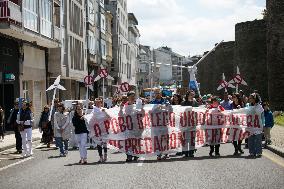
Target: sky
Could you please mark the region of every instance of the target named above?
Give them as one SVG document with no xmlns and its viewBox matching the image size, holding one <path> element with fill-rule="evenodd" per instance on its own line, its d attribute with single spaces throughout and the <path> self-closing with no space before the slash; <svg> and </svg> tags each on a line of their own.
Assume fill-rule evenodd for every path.
<svg viewBox="0 0 284 189">
<path fill-rule="evenodd" d="M 238 23 L 262 18 L 262 10 L 265 9 L 266 0 L 128 0 L 128 12 L 134 13 L 139 23 L 138 27 L 141 35 L 139 44 L 151 46 L 153 48 L 157 48 L 163 46 L 167 46 L 172 48 L 174 52 L 178 53 L 185 56 L 191 55 L 190 56 L 202 54 L 206 51 L 211 50 L 214 46 L 214 44 L 223 40 L 228 41 L 234 41 L 235 37 L 235 24 Z"/>
</svg>

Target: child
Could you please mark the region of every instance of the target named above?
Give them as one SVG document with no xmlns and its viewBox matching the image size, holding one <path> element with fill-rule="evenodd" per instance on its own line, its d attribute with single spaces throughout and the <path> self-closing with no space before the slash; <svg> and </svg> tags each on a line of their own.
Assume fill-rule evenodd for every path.
<svg viewBox="0 0 284 189">
<path fill-rule="evenodd" d="M 272 112 L 269 108 L 269 106 L 268 102 L 264 102 L 262 106 L 263 106 L 264 110 L 264 116 L 265 120 L 264 129 L 265 145 L 270 145 L 271 143 L 271 138 L 270 131 L 271 129 L 274 125 L 274 120 Z"/>
<path fill-rule="evenodd" d="M 212 97 L 211 99 L 211 103 L 208 107 L 208 111 L 210 109 L 216 109 L 220 112 L 224 111 L 225 109 L 219 104 L 218 97 Z M 213 155 L 214 149 L 215 147 L 215 156 L 220 156 L 219 149 L 220 148 L 220 144 L 211 144 L 210 147 L 209 157 L 210 156 L 212 157 Z M 219 129 L 217 129 L 217 132 L 219 132 Z M 213 141 L 211 142 L 213 143 Z"/>
</svg>

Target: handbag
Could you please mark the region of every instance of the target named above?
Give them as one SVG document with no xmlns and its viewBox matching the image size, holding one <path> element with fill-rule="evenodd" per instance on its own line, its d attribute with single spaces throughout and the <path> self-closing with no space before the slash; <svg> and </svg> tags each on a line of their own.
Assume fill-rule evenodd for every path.
<svg viewBox="0 0 284 189">
<path fill-rule="evenodd" d="M 18 130 L 21 131 L 19 132 L 24 131 L 24 125 L 22 124 L 18 124 Z"/>
</svg>

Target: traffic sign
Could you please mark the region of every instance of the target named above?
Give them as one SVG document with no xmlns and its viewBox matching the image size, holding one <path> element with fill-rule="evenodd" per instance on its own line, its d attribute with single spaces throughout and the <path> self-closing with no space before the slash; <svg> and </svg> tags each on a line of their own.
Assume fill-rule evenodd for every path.
<svg viewBox="0 0 284 189">
<path fill-rule="evenodd" d="M 84 83 L 87 85 L 92 85 L 94 81 L 94 78 L 90 75 L 86 76 L 84 79 Z"/>
<path fill-rule="evenodd" d="M 107 69 L 102 69 L 101 67 L 99 74 L 100 77 L 103 78 L 107 78 L 108 77 L 108 73 Z"/>
<path fill-rule="evenodd" d="M 121 84 L 120 89 L 122 92 L 128 92 L 130 89 L 130 84 L 126 82 L 125 82 Z"/>
</svg>

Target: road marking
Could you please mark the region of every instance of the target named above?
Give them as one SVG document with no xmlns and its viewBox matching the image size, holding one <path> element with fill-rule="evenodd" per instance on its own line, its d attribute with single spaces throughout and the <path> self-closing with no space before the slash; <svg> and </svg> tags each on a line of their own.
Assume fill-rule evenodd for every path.
<svg viewBox="0 0 284 189">
<path fill-rule="evenodd" d="M 4 170 L 19 164 L 32 159 L 35 157 L 29 157 L 27 158 L 26 158 L 22 160 L 12 164 L 8 165 L 4 167 L 0 168 L 0 172 Z"/>
<path fill-rule="evenodd" d="M 139 166 L 143 166 L 144 161 L 146 158 L 145 157 L 141 157 L 140 159 L 139 157 L 139 163 L 137 164 L 138 168 Z"/>
<path fill-rule="evenodd" d="M 276 155 L 271 153 L 271 154 L 268 152 L 263 151 L 262 155 L 270 160 L 275 163 L 283 167 L 284 167 L 284 159 L 279 156 Z"/>
</svg>

